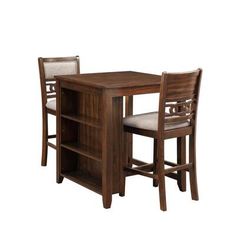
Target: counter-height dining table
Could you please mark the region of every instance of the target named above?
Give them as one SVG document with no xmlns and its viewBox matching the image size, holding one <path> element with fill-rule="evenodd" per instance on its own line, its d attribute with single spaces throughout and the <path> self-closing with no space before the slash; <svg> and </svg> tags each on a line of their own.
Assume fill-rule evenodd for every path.
<svg viewBox="0 0 236 236">
<path fill-rule="evenodd" d="M 152 74 L 128 71 L 117 72 L 97 73 L 56 76 L 57 106 L 57 182 L 61 183 L 64 177 L 81 185 L 102 195 L 103 203 L 104 208 L 110 208 L 112 200 L 112 194 L 119 193 L 122 197 L 124 194 L 124 183 L 122 176 L 124 163 L 128 161 L 126 152 L 130 152 L 128 157 L 132 158 L 132 137 L 123 133 L 123 97 L 126 96 L 126 115 L 132 115 L 133 94 L 159 93 L 160 89 L 160 82 L 161 76 Z M 184 155 L 182 149 L 184 142 L 184 138 L 178 138 L 178 156 Z"/>
</svg>

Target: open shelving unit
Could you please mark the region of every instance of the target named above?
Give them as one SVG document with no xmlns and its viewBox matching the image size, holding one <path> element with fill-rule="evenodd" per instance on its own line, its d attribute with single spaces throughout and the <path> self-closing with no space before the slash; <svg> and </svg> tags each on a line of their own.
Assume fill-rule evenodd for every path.
<svg viewBox="0 0 236 236">
<path fill-rule="evenodd" d="M 61 183 L 64 178 L 68 179 L 89 189 L 104 196 L 104 192 L 106 192 L 107 185 L 106 179 L 109 173 L 112 175 L 108 177 L 112 182 L 112 194 L 119 193 L 120 189 L 119 178 L 120 180 L 120 161 L 122 157 L 122 151 L 121 147 L 122 143 L 122 134 L 123 126 L 122 122 L 123 110 L 123 97 L 118 97 L 112 98 L 112 105 L 113 107 L 111 115 L 113 117 L 112 124 L 112 132 L 110 133 L 112 141 L 112 153 L 103 160 L 102 156 L 102 148 L 105 148 L 102 144 L 102 136 L 104 136 L 102 126 L 103 111 L 102 104 L 102 97 L 103 91 L 100 89 L 88 89 L 74 83 L 68 83 L 61 81 L 57 85 L 57 148 L 57 182 Z M 111 158 L 111 170 L 107 169 L 107 158 Z"/>
<path fill-rule="evenodd" d="M 102 193 L 102 178 L 101 167 L 102 163 L 101 148 L 101 122 L 100 113 L 101 115 L 100 101 L 101 97 L 97 94 L 89 94 L 65 88 L 61 88 L 61 98 L 59 119 L 61 132 L 60 133 L 60 175 L 83 186 L 100 194 Z"/>
</svg>

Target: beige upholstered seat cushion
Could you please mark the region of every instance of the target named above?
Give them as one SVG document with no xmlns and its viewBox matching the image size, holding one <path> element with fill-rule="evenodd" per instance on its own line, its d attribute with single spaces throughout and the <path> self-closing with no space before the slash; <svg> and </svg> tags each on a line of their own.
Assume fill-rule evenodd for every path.
<svg viewBox="0 0 236 236">
<path fill-rule="evenodd" d="M 127 117 L 123 119 L 123 124 L 126 126 L 128 126 L 136 128 L 148 130 L 157 131 L 158 123 L 158 112 L 150 112 L 152 113 L 147 113 L 130 116 Z M 174 129 L 186 127 L 190 125 L 190 123 L 186 121 L 182 122 L 179 122 L 167 124 L 165 124 L 165 130 L 169 130 Z"/>
<path fill-rule="evenodd" d="M 46 107 L 52 110 L 55 110 L 56 112 L 56 99 L 55 99 L 48 101 L 46 105 Z"/>
</svg>

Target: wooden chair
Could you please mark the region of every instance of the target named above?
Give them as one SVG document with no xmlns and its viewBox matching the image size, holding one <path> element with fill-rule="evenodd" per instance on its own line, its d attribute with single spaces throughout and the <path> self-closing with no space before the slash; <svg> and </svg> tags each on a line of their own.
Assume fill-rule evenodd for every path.
<svg viewBox="0 0 236 236">
<path fill-rule="evenodd" d="M 123 122 L 125 134 L 136 134 L 151 137 L 154 139 L 154 152 L 153 163 L 149 164 L 139 160 L 135 160 L 136 168 L 129 164 L 127 156 L 124 169 L 123 182 L 123 189 L 125 185 L 125 176 L 135 175 L 137 174 L 152 178 L 155 186 L 159 185 L 160 208 L 164 211 L 167 209 L 166 202 L 165 180 L 165 176 L 178 180 L 178 174 L 185 174 L 187 170 L 190 175 L 190 181 L 191 195 L 193 200 L 198 200 L 198 193 L 196 167 L 196 126 L 198 101 L 202 69 L 199 69 L 195 71 L 186 73 L 162 73 L 159 102 L 159 111 L 150 113 L 136 115 L 125 117 Z M 189 135 L 189 162 L 183 161 L 179 163 L 175 163 L 164 160 L 164 143 L 165 139 L 176 138 L 184 138 Z M 165 168 L 165 165 L 170 166 L 169 168 Z M 126 148 L 126 156 L 128 152 Z M 186 148 L 184 143 L 184 149 Z"/>
<path fill-rule="evenodd" d="M 56 138 L 56 135 L 48 135 L 48 114 L 56 115 L 56 96 L 55 83 L 56 81 L 54 77 L 55 75 L 76 74 L 80 73 L 79 56 L 69 57 L 45 58 L 41 58 L 43 57 L 38 58 L 40 78 L 41 85 L 42 105 L 42 120 L 43 124 L 42 131 L 42 154 L 41 165 L 46 167 L 47 163 L 47 152 L 48 146 L 52 147 L 52 148 L 56 149 L 56 145 L 48 141 L 48 140 L 52 138 Z"/>
</svg>

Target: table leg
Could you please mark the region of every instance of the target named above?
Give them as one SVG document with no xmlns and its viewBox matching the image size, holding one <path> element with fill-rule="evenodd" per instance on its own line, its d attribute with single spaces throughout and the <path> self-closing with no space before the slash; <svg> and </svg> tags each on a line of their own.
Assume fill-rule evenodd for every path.
<svg viewBox="0 0 236 236">
<path fill-rule="evenodd" d="M 178 137 L 177 140 L 177 163 L 180 165 L 186 164 L 186 137 Z M 178 171 L 177 174 L 178 175 L 177 180 L 178 188 L 179 186 L 180 191 L 186 191 L 186 171 Z"/>
<path fill-rule="evenodd" d="M 60 175 L 61 171 L 61 152 L 60 148 L 61 140 L 61 121 L 60 123 L 61 108 L 60 103 L 61 105 L 61 90 L 60 83 L 58 80 L 56 84 L 57 94 L 57 99 L 56 116 L 56 136 L 56 172 L 56 182 L 58 183 L 62 183 L 63 179 L 63 176 Z"/>
<path fill-rule="evenodd" d="M 104 208 L 110 208 L 112 200 L 112 147 L 112 135 L 112 98 L 105 90 L 102 95 L 102 109 L 103 107 L 102 115 L 103 119 L 102 120 L 102 190 L 103 204 Z"/>
<path fill-rule="evenodd" d="M 112 136 L 113 140 L 112 147 L 112 156 L 113 164 L 112 162 L 113 168 L 112 172 L 113 171 L 112 175 L 113 179 L 112 184 L 114 185 L 112 186 L 113 194 L 118 192 L 120 196 L 124 196 L 125 192 L 125 174 L 123 168 L 124 170 L 125 164 L 125 158 L 126 156 L 124 152 L 125 148 L 123 147 L 124 143 L 123 118 L 123 97 L 113 97 L 112 102 L 112 111 L 113 115 L 112 122 Z"/>
</svg>

